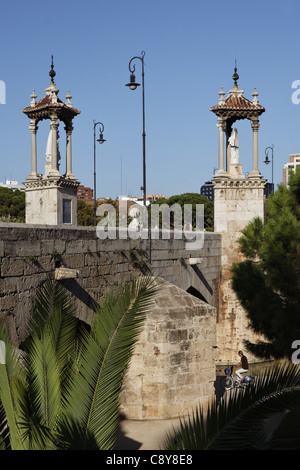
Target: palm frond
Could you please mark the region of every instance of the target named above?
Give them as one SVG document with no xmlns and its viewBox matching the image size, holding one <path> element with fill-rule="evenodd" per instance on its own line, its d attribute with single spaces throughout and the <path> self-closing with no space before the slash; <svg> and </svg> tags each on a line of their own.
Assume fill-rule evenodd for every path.
<svg viewBox="0 0 300 470">
<path fill-rule="evenodd" d="M 55 427 L 59 413 L 61 402 L 68 387 L 72 368 L 76 354 L 76 342 L 80 336 L 81 323 L 75 316 L 75 311 L 65 288 L 57 282 L 50 280 L 44 283 L 37 295 L 30 324 L 30 334 L 22 345 L 25 352 L 27 375 L 31 400 L 35 402 L 43 417 L 43 425 L 51 429 Z"/>
<path fill-rule="evenodd" d="M 61 402 L 61 386 L 58 363 L 52 341 L 48 336 L 40 338 L 33 334 L 30 338 L 30 349 L 25 357 L 27 370 L 28 392 L 31 398 L 35 403 L 43 417 L 44 425 L 52 429 L 55 425 L 59 411 Z"/>
<path fill-rule="evenodd" d="M 21 450 L 23 447 L 19 429 L 17 424 L 19 417 L 18 413 L 19 409 L 20 395 L 25 387 L 25 376 L 23 368 L 20 363 L 18 355 L 16 351 L 13 347 L 7 333 L 5 323 L 3 319 L 0 319 L 0 340 L 4 341 L 6 349 L 5 362 L 4 364 L 0 364 L 0 400 L 5 413 L 6 424 L 9 430 L 9 434 L 10 446 L 12 450 Z"/>
<path fill-rule="evenodd" d="M 97 313 L 91 329 L 91 334 L 86 337 L 86 347 L 80 364 L 80 368 L 70 392 L 71 399 L 67 413 L 73 420 L 77 419 L 82 425 L 86 433 L 95 437 L 98 447 L 102 449 L 110 449 L 114 447 L 118 421 L 119 396 L 125 372 L 126 372 L 134 345 L 140 332 L 143 321 L 152 303 L 157 287 L 151 277 L 143 277 L 131 282 L 122 289 L 115 292 L 107 297 Z"/>
<path fill-rule="evenodd" d="M 33 393 L 28 393 L 26 389 L 20 403 L 20 407 L 18 423 L 18 428 L 19 428 L 23 446 L 27 450 L 48 450 L 53 440 L 53 433 L 45 424 L 45 420 L 41 411 L 41 407 L 37 405 L 36 401 L 32 400 Z M 28 386 L 30 392 L 30 383 Z"/>
<path fill-rule="evenodd" d="M 266 442 L 266 421 L 276 414 L 287 410 L 291 410 L 298 405 L 300 396 L 299 366 L 284 363 L 279 366 L 275 366 L 256 379 L 254 387 L 246 389 L 236 389 L 223 397 L 218 407 L 214 400 L 209 406 L 207 410 L 201 407 L 194 410 L 191 417 L 181 421 L 179 429 L 167 434 L 164 448 L 171 450 L 224 450 L 247 449 L 263 449 Z"/>
<path fill-rule="evenodd" d="M 9 430 L 6 417 L 5 410 L 0 400 L 0 450 L 8 450 L 10 449 Z"/>
<path fill-rule="evenodd" d="M 81 423 L 76 420 L 71 419 L 69 420 L 62 420 L 60 424 L 59 431 L 55 436 L 53 441 L 56 449 L 59 450 L 74 450 L 78 451 L 87 450 L 99 450 L 95 437 L 84 429 L 82 428 Z"/>
</svg>

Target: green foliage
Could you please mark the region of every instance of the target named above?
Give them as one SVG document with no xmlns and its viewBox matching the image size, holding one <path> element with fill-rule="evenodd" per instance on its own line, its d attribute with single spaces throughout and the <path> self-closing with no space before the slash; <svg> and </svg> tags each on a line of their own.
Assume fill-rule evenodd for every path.
<svg viewBox="0 0 300 470">
<path fill-rule="evenodd" d="M 94 226 L 94 205 L 86 203 L 84 200 L 77 200 L 77 224 L 80 226 Z M 97 202 L 97 208 L 102 205 L 105 204 L 109 205 L 114 208 L 115 222 L 118 227 L 119 221 L 119 205 L 118 201 L 109 198 L 104 201 Z M 101 217 L 97 216 L 97 223 L 106 216 L 106 214 Z M 127 215 L 127 226 L 132 219 L 132 218 Z"/>
<path fill-rule="evenodd" d="M 14 190 L 4 187 L 0 187 L 0 220 L 4 221 L 17 222 L 25 222 L 25 192 L 18 190 Z"/>
<path fill-rule="evenodd" d="M 192 226 L 195 230 L 196 226 L 196 205 L 204 204 L 204 226 L 205 230 L 209 231 L 213 231 L 213 202 L 209 200 L 206 196 L 195 193 L 183 193 L 185 194 L 171 196 L 170 198 L 166 199 L 158 199 L 148 206 L 149 218 L 149 222 L 151 219 L 151 206 L 154 204 L 160 204 L 158 205 L 166 204 L 170 207 L 175 204 L 180 204 L 182 211 L 182 219 L 181 223 L 183 227 L 184 219 L 184 204 L 192 204 Z M 174 220 L 171 213 L 171 227 L 173 226 Z M 160 224 L 162 223 L 162 219 L 160 217 Z"/>
<path fill-rule="evenodd" d="M 3 319 L 0 324 L 0 339 L 6 343 L 6 364 L 0 364 L 0 448 L 16 450 L 71 449 L 107 450 L 114 448 L 119 417 L 119 398 L 124 378 L 135 343 L 147 311 L 150 307 L 156 288 L 150 277 L 142 277 L 138 280 L 131 282 L 107 296 L 97 311 L 90 327 L 78 320 L 67 292 L 62 285 L 54 281 L 47 282 L 38 294 L 29 327 L 29 335 L 21 346 L 17 356 L 8 337 Z"/>
<path fill-rule="evenodd" d="M 268 198 L 266 207 L 267 215 L 265 226 L 260 219 L 255 219 L 246 227 L 240 240 L 241 251 L 246 258 L 244 262 L 235 264 L 232 270 L 232 285 L 242 305 L 245 309 L 251 325 L 254 331 L 263 335 L 267 341 L 254 344 L 246 342 L 247 349 L 251 351 L 259 357 L 266 358 L 274 357 L 276 358 L 291 357 L 293 341 L 300 339 L 300 209 L 299 201 L 300 185 L 300 170 L 295 173 L 291 174 L 290 187 L 280 185 L 274 195 Z"/>
<path fill-rule="evenodd" d="M 78 226 L 93 226 L 94 224 L 94 208 L 93 204 L 87 204 L 85 201 L 81 200 L 77 200 L 77 222 Z"/>
<path fill-rule="evenodd" d="M 267 433 L 266 422 L 279 413 L 292 412 L 298 408 L 300 396 L 299 373 L 299 367 L 290 363 L 283 363 L 278 367 L 277 365 L 255 378 L 254 385 L 245 389 L 235 389 L 223 396 L 219 405 L 215 400 L 210 403 L 207 410 L 201 407 L 197 408 L 190 417 L 182 420 L 179 430 L 175 430 L 167 435 L 164 445 L 164 450 L 267 450 L 269 445 Z"/>
</svg>

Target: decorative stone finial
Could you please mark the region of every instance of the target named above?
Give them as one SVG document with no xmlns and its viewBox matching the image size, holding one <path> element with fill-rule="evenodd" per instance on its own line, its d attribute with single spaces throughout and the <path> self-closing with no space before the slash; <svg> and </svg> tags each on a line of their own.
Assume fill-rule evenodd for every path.
<svg viewBox="0 0 300 470">
<path fill-rule="evenodd" d="M 54 79 L 54 78 L 56 74 L 55 70 L 54 72 L 53 56 L 52 54 L 51 58 L 52 62 L 51 63 L 51 69 L 49 73 L 49 75 L 51 78 L 51 84 L 55 85 L 53 84 L 55 84 Z"/>
<path fill-rule="evenodd" d="M 225 102 L 225 98 L 224 100 L 225 93 L 223 89 L 223 86 L 221 86 L 221 89 L 219 93 L 220 97 L 218 101 L 219 104 L 224 104 Z"/>
<path fill-rule="evenodd" d="M 239 74 L 238 76 L 236 62 L 235 60 L 235 64 L 234 73 L 232 77 L 234 81 L 234 86 L 237 87 L 238 87 L 237 81 L 239 78 Z"/>
<path fill-rule="evenodd" d="M 35 100 L 37 97 L 36 93 L 35 95 L 35 91 L 34 89 L 31 95 L 30 94 L 31 100 L 31 107 L 34 107 L 36 104 L 36 100 Z"/>
<path fill-rule="evenodd" d="M 66 96 L 67 102 L 66 100 L 66 105 L 72 107 L 72 102 L 70 101 L 72 97 L 70 94 L 70 93 L 69 89 Z"/>
<path fill-rule="evenodd" d="M 256 88 L 254 88 L 254 90 L 252 94 L 253 98 L 252 103 L 256 105 L 257 103 L 258 105 L 258 98 L 257 100 L 258 92 L 257 93 Z"/>
</svg>

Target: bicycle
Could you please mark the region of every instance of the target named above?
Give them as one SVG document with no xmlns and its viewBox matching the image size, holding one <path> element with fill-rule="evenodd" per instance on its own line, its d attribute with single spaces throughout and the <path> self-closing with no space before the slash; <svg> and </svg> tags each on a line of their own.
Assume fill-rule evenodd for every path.
<svg viewBox="0 0 300 470">
<path fill-rule="evenodd" d="M 246 376 L 241 379 L 236 376 L 233 375 L 233 370 L 234 366 L 231 366 L 230 369 L 228 368 L 225 369 L 225 373 L 226 375 L 221 379 L 220 384 L 223 389 L 227 391 L 237 387 L 241 387 L 245 388 L 252 384 L 254 380 L 254 376 Z"/>
</svg>

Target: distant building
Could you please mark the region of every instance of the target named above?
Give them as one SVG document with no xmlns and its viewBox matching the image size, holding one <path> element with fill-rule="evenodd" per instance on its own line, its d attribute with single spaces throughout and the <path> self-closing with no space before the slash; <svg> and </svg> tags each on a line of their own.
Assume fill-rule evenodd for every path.
<svg viewBox="0 0 300 470">
<path fill-rule="evenodd" d="M 205 182 L 205 184 L 201 186 L 200 193 L 202 195 L 206 196 L 209 200 L 214 201 L 214 186 L 212 182 L 213 181 L 207 181 L 209 182 Z"/>
<path fill-rule="evenodd" d="M 18 181 L 16 181 L 6 180 L 6 183 L 4 183 L 0 182 L 0 187 L 5 187 L 10 189 L 15 190 L 17 189 L 21 191 L 25 191 L 25 189 L 24 185 L 20 184 L 18 184 Z"/>
<path fill-rule="evenodd" d="M 288 185 L 289 175 L 289 171 L 291 170 L 295 172 L 296 171 L 296 167 L 300 167 L 300 154 L 291 154 L 289 157 L 289 162 L 284 165 L 283 174 L 283 184 Z"/>
<path fill-rule="evenodd" d="M 79 185 L 77 191 L 77 199 L 80 200 L 84 200 L 85 202 L 89 202 L 93 201 L 93 190 L 89 187 L 84 187 L 83 185 Z"/>
<path fill-rule="evenodd" d="M 268 198 L 270 194 L 274 193 L 274 184 L 272 183 L 266 183 L 264 189 L 264 194 L 266 198 Z"/>
</svg>

